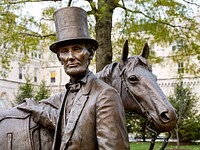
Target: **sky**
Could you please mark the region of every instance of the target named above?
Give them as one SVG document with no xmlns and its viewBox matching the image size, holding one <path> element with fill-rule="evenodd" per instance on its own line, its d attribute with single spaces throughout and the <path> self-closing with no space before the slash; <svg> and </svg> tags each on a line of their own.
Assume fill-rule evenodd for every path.
<svg viewBox="0 0 200 150">
<path fill-rule="evenodd" d="M 63 7 L 67 6 L 67 0 L 63 0 L 60 2 L 61 1 L 57 2 L 52 1 L 38 2 L 31 2 L 26 4 L 27 6 L 23 9 L 23 13 L 28 13 L 33 16 L 34 16 L 38 19 L 40 19 L 42 14 L 42 10 L 47 7 L 50 6 L 48 7 L 52 6 Z M 83 8 L 87 8 L 84 10 L 88 11 L 87 10 L 88 5 L 89 7 L 88 2 L 81 0 L 74 0 L 73 6 L 81 6 Z"/>
<path fill-rule="evenodd" d="M 38 2 L 34 2 L 26 3 L 27 7 L 23 9 L 23 13 L 28 13 L 33 16 L 37 18 L 39 20 L 41 17 L 42 9 L 44 9 L 46 7 L 50 6 L 65 7 L 67 4 L 68 0 L 63 0 L 58 2 L 50 1 Z M 90 9 L 89 4 L 87 1 L 83 0 L 73 0 L 72 6 L 78 6 L 84 8 L 87 12 Z M 184 4 L 189 8 L 187 9 L 191 10 L 191 15 L 193 11 L 195 14 L 199 14 L 200 11 L 198 6 L 194 5 L 189 5 L 189 4 L 184 2 L 185 0 L 175 0 Z M 114 21 L 120 18 L 119 16 L 121 12 L 117 13 L 119 9 L 117 9 L 113 15 L 113 21 Z M 200 6 L 200 0 L 187 0 L 188 1 L 192 1 Z"/>
</svg>

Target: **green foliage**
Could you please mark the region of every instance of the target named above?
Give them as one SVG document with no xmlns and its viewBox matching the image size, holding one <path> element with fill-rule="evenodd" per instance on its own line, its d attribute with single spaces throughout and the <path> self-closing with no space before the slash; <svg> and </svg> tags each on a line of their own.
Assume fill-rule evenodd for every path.
<svg viewBox="0 0 200 150">
<path fill-rule="evenodd" d="M 28 77 L 25 76 L 26 83 L 25 81 L 25 83 L 20 85 L 19 87 L 18 94 L 16 96 L 16 103 L 18 104 L 22 103 L 25 98 L 35 98 L 36 101 L 40 101 L 40 100 L 48 98 L 50 95 L 50 90 L 46 85 L 46 84 L 45 80 L 42 80 L 37 91 L 36 92 L 35 87 L 31 82 L 32 79 L 28 76 Z"/>
<path fill-rule="evenodd" d="M 173 45 L 178 41 L 183 40 L 183 47 L 179 48 L 174 51 L 169 55 L 177 56 L 178 54 L 180 60 L 188 62 L 186 65 L 192 74 L 199 73 L 200 69 L 199 65 L 193 62 L 189 56 L 194 56 L 199 58 L 200 51 L 200 44 L 199 40 L 200 34 L 198 13 L 195 12 L 195 10 L 199 9 L 200 3 L 196 0 L 190 3 L 185 1 L 169 0 L 161 0 L 157 1 L 151 0 L 136 1 L 133 3 L 128 0 L 125 2 L 126 10 L 121 11 L 121 15 L 124 16 L 116 22 L 113 28 L 113 32 L 115 33 L 115 38 L 117 42 L 113 44 L 114 48 L 121 45 L 120 41 L 124 42 L 124 39 L 128 39 L 131 46 L 132 54 L 138 54 L 146 41 L 150 46 L 156 44 L 166 47 Z M 151 61 L 151 63 L 155 63 L 160 62 L 154 53 L 151 53 L 149 58 Z M 178 57 L 173 57 L 175 62 Z"/>
<path fill-rule="evenodd" d="M 141 134 L 142 130 L 141 127 L 143 123 L 144 125 L 146 121 L 147 120 L 138 115 L 134 113 L 128 112 L 126 112 L 126 121 L 128 132 L 129 133 L 135 133 L 133 132 L 140 134 Z M 146 126 L 145 124 L 144 126 Z"/>
<path fill-rule="evenodd" d="M 3 70 L 7 70 L 9 71 L 11 69 L 10 64 L 13 58 L 17 58 L 20 62 L 22 64 L 28 63 L 31 56 L 31 52 L 37 50 L 45 51 L 46 47 L 47 42 L 49 47 L 49 42 L 50 42 L 55 39 L 55 35 L 54 31 L 51 30 L 47 24 L 47 22 L 52 21 L 52 10 L 48 12 L 50 13 L 44 12 L 45 18 L 45 22 L 43 21 L 44 19 L 39 20 L 39 21 L 33 16 L 22 11 L 25 5 L 25 1 L 16 1 L 12 2 L 8 1 L 4 1 L 0 3 L 0 27 L 1 25 L 0 31 L 1 35 L 0 42 L 1 49 L 0 54 L 0 65 Z M 50 15 L 51 17 L 48 18 L 47 15 Z M 16 53 L 20 54 L 19 57 Z"/>
<path fill-rule="evenodd" d="M 200 116 L 196 115 L 195 116 L 195 117 L 190 118 L 184 121 L 186 122 L 183 122 L 183 126 L 180 130 L 180 141 L 185 142 L 191 142 L 193 140 L 199 140 L 200 138 L 199 132 L 200 130 Z"/>
<path fill-rule="evenodd" d="M 142 141 L 145 141 L 146 137 L 151 137 L 153 136 L 152 132 L 148 131 L 146 127 L 147 121 L 146 119 L 137 114 L 129 112 L 126 112 L 125 114 L 126 118 L 126 122 L 128 133 L 134 133 L 136 136 L 136 138 L 140 138 L 144 140 Z"/>
<path fill-rule="evenodd" d="M 130 143 L 130 150 L 148 150 L 150 145 L 150 142 L 132 142 L 134 143 Z M 185 145 L 180 146 L 180 150 L 200 150 L 200 145 L 199 143 L 195 144 L 195 142 L 192 146 L 192 144 L 188 145 L 185 144 Z M 169 150 L 178 150 L 176 146 L 177 145 L 172 144 L 174 143 L 169 142 L 166 148 L 164 149 Z M 160 150 L 162 146 L 163 142 L 156 142 L 154 148 L 154 150 Z"/>
<path fill-rule="evenodd" d="M 25 80 L 26 80 L 25 84 L 23 84 L 19 85 L 18 95 L 17 93 L 16 98 L 16 103 L 18 104 L 22 103 L 25 98 L 33 98 L 34 96 L 34 86 L 35 85 L 31 84 L 31 79 L 28 75 L 27 78 L 25 75 Z"/>
<path fill-rule="evenodd" d="M 105 17 L 107 16 L 111 16 L 118 12 L 117 17 L 114 17 L 112 21 L 113 26 L 112 29 L 112 33 L 110 33 L 110 26 L 104 26 L 106 28 L 101 32 L 108 33 L 103 37 L 96 37 L 101 42 L 103 38 L 109 40 L 112 36 L 112 47 L 105 44 L 108 43 L 100 43 L 99 48 L 105 49 L 109 52 L 113 52 L 114 57 L 113 61 L 119 60 L 122 46 L 125 39 L 129 39 L 131 54 L 139 54 L 145 42 L 149 43 L 150 47 L 156 43 L 163 46 L 168 46 L 179 40 L 183 40 L 184 44 L 182 48 L 174 50 L 171 55 L 178 55 L 180 60 L 186 60 L 188 68 L 194 74 L 200 72 L 200 67 L 191 60 L 188 56 L 192 55 L 199 60 L 200 56 L 200 44 L 199 46 L 200 33 L 199 24 L 196 10 L 198 10 L 200 5 L 198 0 L 193 0 L 192 2 L 172 0 L 139 0 L 135 1 L 127 0 L 119 1 L 121 0 L 114 0 L 104 1 L 100 0 L 96 1 L 87 1 L 90 6 L 90 10 L 88 14 L 94 15 L 93 21 L 90 25 L 91 29 L 90 31 L 98 31 L 103 27 L 101 26 L 95 26 L 95 22 L 101 18 L 102 25 L 109 25 Z M 53 14 L 56 8 L 62 7 L 61 3 L 57 2 L 50 2 L 55 5 L 51 7 L 47 6 L 43 13 L 42 19 L 38 20 L 29 14 L 25 15 L 20 10 L 25 6 L 27 1 L 20 0 L 12 2 L 8 1 L 0 2 L 0 23 L 1 27 L 0 31 L 1 35 L 0 44 L 5 46 L 0 52 L 2 68 L 9 70 L 10 68 L 9 64 L 15 51 L 21 52 L 25 55 L 20 59 L 25 63 L 29 61 L 29 55 L 30 51 L 39 50 L 37 49 L 45 50 L 51 43 L 55 42 L 55 34 L 49 26 L 49 20 L 52 24 Z M 163 60 L 156 56 L 152 49 L 149 59 L 151 63 L 157 63 Z M 102 56 L 97 56 L 101 58 L 106 55 L 101 53 Z M 175 62 L 178 57 L 172 57 Z M 103 61 L 97 64 L 105 64 Z M 72 4 L 77 1 L 72 0 Z M 112 10 L 119 10 L 113 12 Z M 68 0 L 62 0 L 66 2 Z M 45 4 L 46 2 L 41 2 Z M 99 36 L 94 33 L 94 35 Z"/>
<path fill-rule="evenodd" d="M 183 86 L 183 80 L 180 76 L 180 79 L 178 80 L 176 85 L 174 89 L 174 94 L 169 96 L 169 99 L 172 104 L 175 108 L 177 112 L 178 116 L 178 119 L 176 127 L 174 130 L 174 131 L 176 134 L 177 139 L 181 141 L 189 141 L 196 140 L 200 139 L 200 136 L 198 132 L 196 132 L 200 130 L 200 124 L 199 126 L 200 118 L 198 114 L 198 109 L 197 104 L 198 98 L 195 93 L 192 93 L 192 89 L 189 87 L 187 87 Z"/>
<path fill-rule="evenodd" d="M 42 80 L 41 85 L 40 83 L 39 89 L 36 94 L 35 99 L 36 101 L 40 101 L 40 100 L 48 98 L 50 95 L 50 90 L 46 85 L 46 84 L 45 80 Z"/>
</svg>

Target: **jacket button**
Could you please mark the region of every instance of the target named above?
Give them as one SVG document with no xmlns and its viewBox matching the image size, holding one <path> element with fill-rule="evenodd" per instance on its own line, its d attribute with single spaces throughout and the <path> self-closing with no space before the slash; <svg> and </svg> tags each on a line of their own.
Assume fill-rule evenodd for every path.
<svg viewBox="0 0 200 150">
<path fill-rule="evenodd" d="M 72 141 L 68 141 L 67 143 L 67 147 L 68 146 L 72 145 Z"/>
</svg>

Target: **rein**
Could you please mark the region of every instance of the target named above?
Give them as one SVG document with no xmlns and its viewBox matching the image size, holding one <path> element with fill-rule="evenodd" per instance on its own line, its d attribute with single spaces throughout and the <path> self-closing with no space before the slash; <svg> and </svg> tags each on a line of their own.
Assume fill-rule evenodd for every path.
<svg viewBox="0 0 200 150">
<path fill-rule="evenodd" d="M 146 126 L 148 130 L 154 133 L 154 135 L 152 139 L 151 138 L 151 143 L 149 149 L 149 150 L 153 150 L 155 143 L 156 140 L 159 133 L 156 131 L 150 128 L 149 120 L 148 122 L 147 120 L 147 125 Z M 169 138 L 171 137 L 171 133 L 169 132 L 168 131 L 168 135 L 164 140 L 164 142 L 161 148 L 160 149 L 160 150 L 164 150 L 166 147 L 168 143 Z"/>
<path fill-rule="evenodd" d="M 140 109 L 142 112 L 143 113 L 147 116 L 147 122 L 146 126 L 148 130 L 154 133 L 154 135 L 152 139 L 151 138 L 151 143 L 149 149 L 149 150 L 153 150 L 155 143 L 156 140 L 158 135 L 159 135 L 159 132 L 156 131 L 150 128 L 150 125 L 152 121 L 151 117 L 144 108 L 135 97 L 127 85 L 127 83 L 124 76 L 124 72 L 126 68 L 125 68 L 121 70 L 120 75 L 119 75 L 121 80 L 120 83 L 121 83 L 120 86 L 120 95 L 122 98 L 122 86 L 124 85 L 126 90 L 132 97 L 138 105 L 140 108 Z M 164 142 L 160 150 L 164 150 L 166 147 L 168 143 L 169 138 L 171 137 L 171 133 L 169 131 L 168 133 L 168 137 L 164 139 Z"/>
</svg>

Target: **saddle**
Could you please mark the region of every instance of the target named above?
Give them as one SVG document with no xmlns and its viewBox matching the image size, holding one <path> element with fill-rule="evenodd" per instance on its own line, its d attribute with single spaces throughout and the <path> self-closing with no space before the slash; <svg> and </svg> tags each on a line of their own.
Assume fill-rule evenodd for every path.
<svg viewBox="0 0 200 150">
<path fill-rule="evenodd" d="M 32 118 L 30 113 L 20 110 L 15 107 L 12 108 L 7 110 L 1 110 L 0 113 L 0 150 L 48 150 L 52 148 L 53 138 L 53 132 L 50 131 L 35 123 Z"/>
</svg>

